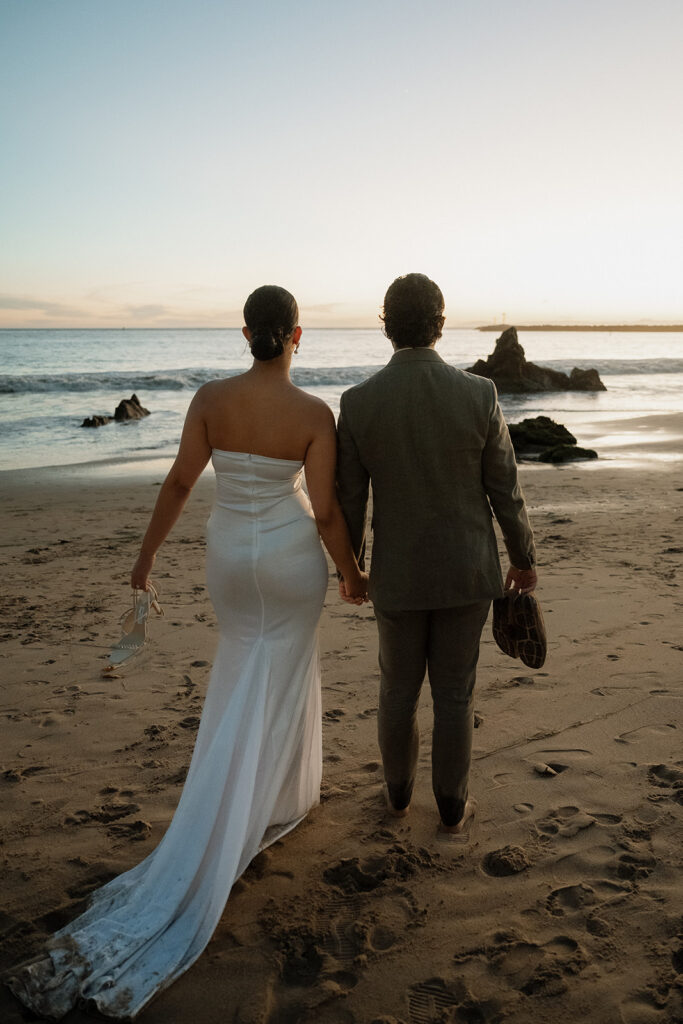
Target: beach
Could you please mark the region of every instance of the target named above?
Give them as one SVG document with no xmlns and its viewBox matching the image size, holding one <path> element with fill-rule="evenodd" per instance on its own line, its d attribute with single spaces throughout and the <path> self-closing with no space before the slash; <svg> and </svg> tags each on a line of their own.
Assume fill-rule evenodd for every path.
<svg viewBox="0 0 683 1024">
<path fill-rule="evenodd" d="M 601 422 L 591 437 L 618 436 L 605 460 L 554 467 L 524 464 L 519 468 L 539 551 L 539 595 L 548 633 L 548 658 L 537 672 L 501 654 L 485 626 L 478 674 L 471 793 L 479 804 L 475 831 L 466 847 L 439 842 L 430 779 L 430 698 L 425 684 L 420 713 L 422 736 L 418 783 L 408 817 L 394 820 L 384 810 L 376 732 L 378 675 L 373 607 L 352 608 L 338 600 L 333 570 L 321 626 L 324 779 L 321 803 L 294 832 L 258 856 L 234 887 L 213 941 L 193 968 L 152 1003 L 141 1018 L 147 1024 L 296 1024 L 435 1024 L 445 1022 L 526 1024 L 583 1020 L 611 1024 L 670 1024 L 683 1018 L 680 845 L 683 786 L 680 721 L 682 664 L 680 573 L 683 556 L 683 414 L 667 412 L 643 423 L 634 418 Z M 193 744 L 217 637 L 204 577 L 204 533 L 214 491 L 211 476 L 203 476 L 154 568 L 165 616 L 152 619 L 145 650 L 115 672 L 104 671 L 121 615 L 131 604 L 127 578 L 162 477 L 162 465 L 2 472 L 2 751 L 0 765 L 3 877 L 0 970 L 34 953 L 49 934 L 83 909 L 89 892 L 146 856 L 163 835 L 178 799 Z M 0 1017 L 7 1024 L 29 1019 L 3 988 Z M 93 1018 L 76 1009 L 68 1024 Z"/>
</svg>

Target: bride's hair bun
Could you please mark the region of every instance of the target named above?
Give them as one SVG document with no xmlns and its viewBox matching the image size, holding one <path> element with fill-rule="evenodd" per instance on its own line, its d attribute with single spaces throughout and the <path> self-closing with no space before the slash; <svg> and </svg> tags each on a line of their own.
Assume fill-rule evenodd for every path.
<svg viewBox="0 0 683 1024">
<path fill-rule="evenodd" d="M 284 342 L 298 324 L 298 307 L 294 298 L 286 289 L 272 285 L 267 285 L 259 288 L 250 294 L 244 306 L 244 320 L 251 333 L 251 351 L 254 358 L 265 361 L 278 357 L 284 352 Z"/>
</svg>

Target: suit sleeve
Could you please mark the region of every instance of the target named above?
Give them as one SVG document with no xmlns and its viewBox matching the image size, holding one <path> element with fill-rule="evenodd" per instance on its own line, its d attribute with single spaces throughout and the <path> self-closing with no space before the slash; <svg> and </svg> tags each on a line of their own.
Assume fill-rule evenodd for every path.
<svg viewBox="0 0 683 1024">
<path fill-rule="evenodd" d="M 524 496 L 518 481 L 517 466 L 514 451 L 507 426 L 498 402 L 495 384 L 489 381 L 492 391 L 492 402 L 488 432 L 482 456 L 482 472 L 483 484 L 495 516 L 501 528 L 511 564 L 518 569 L 527 569 L 535 565 L 536 557 L 533 535 L 526 509 Z"/>
<path fill-rule="evenodd" d="M 337 491 L 338 499 L 348 526 L 352 546 L 361 570 L 365 570 L 366 526 L 369 491 L 369 474 L 361 461 L 357 447 L 348 425 L 345 413 L 345 396 L 342 394 L 337 430 Z"/>
</svg>

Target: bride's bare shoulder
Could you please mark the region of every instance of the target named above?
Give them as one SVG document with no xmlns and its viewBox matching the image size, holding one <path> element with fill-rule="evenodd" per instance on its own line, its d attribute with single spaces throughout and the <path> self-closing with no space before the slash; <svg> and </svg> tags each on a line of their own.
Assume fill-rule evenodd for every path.
<svg viewBox="0 0 683 1024">
<path fill-rule="evenodd" d="M 305 410 L 308 415 L 317 422 L 324 423 L 330 421 L 334 422 L 334 416 L 328 404 L 321 399 L 297 388 L 298 393 L 297 398 L 302 410 Z"/>
<path fill-rule="evenodd" d="M 217 396 L 223 395 L 232 390 L 238 390 L 242 385 L 245 374 L 238 374 L 230 377 L 213 379 L 201 385 L 196 394 L 204 399 L 210 400 Z"/>
</svg>

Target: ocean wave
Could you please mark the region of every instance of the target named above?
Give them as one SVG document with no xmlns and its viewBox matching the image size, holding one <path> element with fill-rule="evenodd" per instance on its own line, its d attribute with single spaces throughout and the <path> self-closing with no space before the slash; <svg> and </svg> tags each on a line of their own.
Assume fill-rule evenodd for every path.
<svg viewBox="0 0 683 1024">
<path fill-rule="evenodd" d="M 244 371 L 240 369 L 210 368 L 194 368 L 145 371 L 109 371 L 49 374 L 0 374 L 0 394 L 115 391 L 123 395 L 133 392 L 194 390 L 211 380 L 233 376 Z M 597 369 L 601 376 L 628 375 L 683 374 L 683 359 L 667 358 L 663 359 L 626 360 L 611 359 L 607 360 L 544 360 L 539 364 L 569 373 L 573 367 Z M 375 365 L 309 368 L 297 367 L 292 370 L 292 377 L 296 384 L 305 388 L 309 387 L 351 386 L 364 380 L 382 367 Z M 465 369 L 468 364 L 455 364 Z"/>
<path fill-rule="evenodd" d="M 195 390 L 204 383 L 219 376 L 230 376 L 230 371 L 211 369 L 183 369 L 179 370 L 139 371 L 110 371 L 48 374 L 0 375 L 0 394 L 13 394 L 65 392 L 118 391 L 127 394 L 132 391 L 167 390 Z"/>
</svg>

